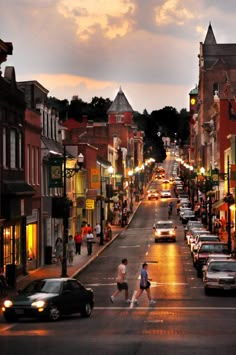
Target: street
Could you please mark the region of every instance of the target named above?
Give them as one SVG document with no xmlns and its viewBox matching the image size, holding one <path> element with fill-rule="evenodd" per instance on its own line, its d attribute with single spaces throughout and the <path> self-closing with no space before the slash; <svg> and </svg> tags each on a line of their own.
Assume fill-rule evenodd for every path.
<svg viewBox="0 0 236 355">
<path fill-rule="evenodd" d="M 215 294 L 210 296 L 205 296 L 201 279 L 197 277 L 196 271 L 193 267 L 189 249 L 185 242 L 182 226 L 174 208 L 173 219 L 177 227 L 177 234 L 176 243 L 154 243 L 152 227 L 155 220 L 160 219 L 167 219 L 167 207 L 168 199 L 160 199 L 156 201 L 149 201 L 145 198 L 141 203 L 129 227 L 92 263 L 77 276 L 87 287 L 93 288 L 95 295 L 95 308 L 90 319 L 83 319 L 78 316 L 67 317 L 56 323 L 23 320 L 15 324 L 8 324 L 0 317 L 0 334 L 1 354 L 17 354 L 21 353 L 48 354 L 111 354 L 128 354 L 132 355 L 151 354 L 235 354 L 236 342 L 235 332 L 236 326 L 236 298 L 232 295 Z M 116 271 L 121 259 L 128 257 L 127 278 L 129 285 L 129 297 L 134 299 L 135 293 L 139 286 L 139 278 L 141 266 L 145 260 L 148 264 L 148 275 L 152 279 L 151 292 L 152 296 L 156 302 L 155 306 L 150 306 L 145 292 L 141 295 L 138 307 L 132 303 L 127 305 L 124 300 L 124 294 L 119 294 L 112 305 L 109 298 L 116 288 Z M 169 170 L 171 164 L 167 161 Z"/>
</svg>

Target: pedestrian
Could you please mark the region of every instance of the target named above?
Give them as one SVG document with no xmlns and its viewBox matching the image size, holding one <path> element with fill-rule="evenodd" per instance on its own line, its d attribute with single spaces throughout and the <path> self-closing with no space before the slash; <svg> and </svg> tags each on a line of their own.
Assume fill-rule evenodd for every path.
<svg viewBox="0 0 236 355">
<path fill-rule="evenodd" d="M 68 261 L 69 265 L 73 265 L 73 261 L 75 252 L 75 242 L 72 235 L 69 235 L 68 240 L 67 249 Z"/>
<path fill-rule="evenodd" d="M 80 255 L 81 253 L 82 237 L 82 230 L 79 231 L 81 232 L 77 232 L 74 238 L 75 244 L 75 254 L 76 254 Z"/>
<path fill-rule="evenodd" d="M 117 279 L 116 277 L 117 285 L 117 290 L 110 296 L 110 300 L 113 304 L 114 302 L 114 300 L 117 295 L 124 290 L 125 292 L 125 299 L 126 303 L 131 303 L 131 301 L 128 297 L 128 284 L 126 280 L 127 273 L 127 269 L 126 267 L 128 263 L 128 262 L 127 258 L 123 258 L 117 269 Z"/>
<path fill-rule="evenodd" d="M 96 225 L 94 229 L 96 235 L 97 241 L 100 241 L 101 233 L 101 227 L 99 223 L 96 223 Z"/>
<path fill-rule="evenodd" d="M 55 251 L 57 262 L 57 264 L 62 263 L 63 257 L 63 243 L 61 238 L 59 236 L 56 240 L 55 247 Z"/>
<path fill-rule="evenodd" d="M 105 237 L 106 241 L 110 241 L 112 238 L 112 230 L 110 225 L 109 224 L 106 228 L 106 230 Z"/>
<path fill-rule="evenodd" d="M 4 268 L 0 267 L 0 296 L 5 296 L 7 295 L 7 291 L 8 285 L 6 277 L 3 271 L 3 269 Z"/>
<path fill-rule="evenodd" d="M 92 253 L 92 247 L 94 240 L 94 238 L 91 226 L 90 225 L 89 223 L 87 226 L 87 233 L 86 237 L 87 243 L 87 249 L 88 255 L 91 255 Z"/>
<path fill-rule="evenodd" d="M 150 290 L 151 282 L 150 284 L 151 279 L 148 278 L 148 273 L 147 271 L 148 265 L 147 263 L 143 263 L 141 271 L 140 284 L 139 289 L 136 293 L 136 297 L 134 301 L 135 304 L 138 304 L 138 299 L 145 289 L 149 302 L 150 305 L 157 303 L 151 298 L 151 294 Z"/>
</svg>

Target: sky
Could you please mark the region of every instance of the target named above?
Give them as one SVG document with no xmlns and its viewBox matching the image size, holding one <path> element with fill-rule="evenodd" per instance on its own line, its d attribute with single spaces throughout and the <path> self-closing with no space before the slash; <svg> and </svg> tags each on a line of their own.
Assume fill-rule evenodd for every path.
<svg viewBox="0 0 236 355">
<path fill-rule="evenodd" d="M 16 81 L 36 80 L 49 91 L 48 96 L 71 100 L 74 95 L 89 103 L 95 96 L 114 100 L 121 87 L 133 109 L 141 113 L 146 109 L 149 113 L 170 105 L 179 111 L 183 108 L 189 109 L 189 92 L 198 84 L 198 65 L 199 43 L 204 41 L 209 23 L 211 23 L 217 43 L 236 43 L 235 33 L 236 27 L 235 17 L 236 11 L 236 0 L 230 0 L 65 0 L 0 0 L 0 40 L 13 43 L 13 53 L 1 67 L 3 73 L 6 66 L 15 66 Z"/>
</svg>

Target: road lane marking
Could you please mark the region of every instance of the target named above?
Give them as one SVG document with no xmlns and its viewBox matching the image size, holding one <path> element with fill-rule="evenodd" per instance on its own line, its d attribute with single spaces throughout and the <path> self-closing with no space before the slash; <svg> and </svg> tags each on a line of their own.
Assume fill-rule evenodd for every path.
<svg viewBox="0 0 236 355">
<path fill-rule="evenodd" d="M 119 246 L 119 248 L 138 248 L 141 246 L 139 245 L 130 246 L 132 245 L 128 246 Z"/>
</svg>

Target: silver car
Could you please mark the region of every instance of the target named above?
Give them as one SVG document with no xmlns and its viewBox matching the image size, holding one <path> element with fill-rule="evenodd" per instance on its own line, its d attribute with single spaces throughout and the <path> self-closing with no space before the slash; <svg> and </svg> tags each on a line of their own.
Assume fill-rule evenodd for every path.
<svg viewBox="0 0 236 355">
<path fill-rule="evenodd" d="M 209 291 L 214 289 L 227 290 L 236 290 L 236 259 L 216 260 L 212 259 L 205 267 L 203 281 L 205 294 L 209 294 Z"/>
</svg>

